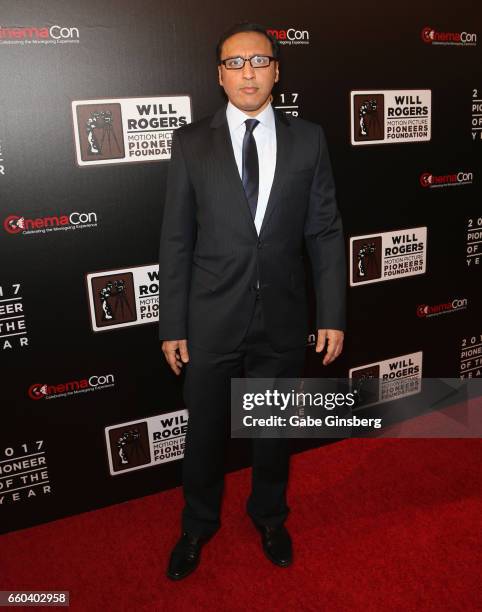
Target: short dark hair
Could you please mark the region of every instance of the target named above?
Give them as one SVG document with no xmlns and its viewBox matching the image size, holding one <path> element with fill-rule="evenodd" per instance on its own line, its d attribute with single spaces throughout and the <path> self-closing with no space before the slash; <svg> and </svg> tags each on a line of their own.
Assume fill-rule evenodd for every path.
<svg viewBox="0 0 482 612">
<path fill-rule="evenodd" d="M 232 36 L 239 33 L 248 32 L 256 32 L 263 35 L 271 42 L 272 50 L 272 56 L 279 62 L 279 44 L 276 38 L 263 26 L 257 23 L 242 22 L 234 25 L 224 32 L 217 43 L 216 50 L 216 59 L 218 64 L 220 64 L 222 47 L 225 41 Z"/>
</svg>

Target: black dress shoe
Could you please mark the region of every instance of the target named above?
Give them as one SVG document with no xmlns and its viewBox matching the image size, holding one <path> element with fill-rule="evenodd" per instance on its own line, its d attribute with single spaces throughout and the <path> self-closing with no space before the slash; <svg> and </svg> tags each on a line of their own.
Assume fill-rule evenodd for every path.
<svg viewBox="0 0 482 612">
<path fill-rule="evenodd" d="M 208 538 L 200 536 L 195 536 L 184 531 L 181 537 L 176 544 L 171 554 L 167 572 L 167 577 L 173 580 L 179 580 L 187 576 L 193 572 L 199 564 L 201 548 Z"/>
<path fill-rule="evenodd" d="M 274 527 L 272 526 L 259 525 L 255 523 L 255 526 L 261 534 L 263 549 L 267 558 L 275 564 L 281 567 L 288 567 L 292 562 L 292 544 L 290 535 L 284 525 Z"/>
</svg>

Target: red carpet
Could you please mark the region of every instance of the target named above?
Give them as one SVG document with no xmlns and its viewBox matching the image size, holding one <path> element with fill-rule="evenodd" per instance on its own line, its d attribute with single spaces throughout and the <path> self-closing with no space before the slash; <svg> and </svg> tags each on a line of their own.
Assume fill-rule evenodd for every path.
<svg viewBox="0 0 482 612">
<path fill-rule="evenodd" d="M 227 475 L 222 530 L 203 548 L 201 565 L 194 574 L 175 584 L 163 577 L 169 553 L 178 536 L 181 488 L 2 536 L 0 540 L 0 589 L 70 590 L 72 611 L 243 610 L 409 611 L 442 610 L 481 610 L 482 602 L 480 571 L 482 564 L 482 456 L 480 440 L 410 440 L 380 439 L 376 440 L 348 440 L 292 456 L 289 501 L 291 513 L 287 523 L 293 538 L 295 562 L 289 569 L 276 568 L 263 556 L 258 534 L 243 511 L 248 493 L 250 470 Z M 231 554 L 225 547 L 230 541 L 235 546 Z"/>
</svg>

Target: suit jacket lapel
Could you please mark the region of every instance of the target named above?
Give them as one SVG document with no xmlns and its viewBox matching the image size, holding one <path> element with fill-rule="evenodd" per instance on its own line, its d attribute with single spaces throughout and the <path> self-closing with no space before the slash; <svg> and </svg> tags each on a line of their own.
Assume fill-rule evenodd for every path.
<svg viewBox="0 0 482 612">
<path fill-rule="evenodd" d="M 276 143 L 276 160 L 274 177 L 268 200 L 267 206 L 260 231 L 260 238 L 263 233 L 272 214 L 280 198 L 283 191 L 283 186 L 286 179 L 290 156 L 292 153 L 292 145 L 293 137 L 290 129 L 288 120 L 283 112 L 275 110 Z"/>
<path fill-rule="evenodd" d="M 213 134 L 216 158 L 219 165 L 219 170 L 225 177 L 233 190 L 233 198 L 239 202 L 239 208 L 242 212 L 244 218 L 248 225 L 250 231 L 257 237 L 257 231 L 250 210 L 248 201 L 245 195 L 244 188 L 239 173 L 232 145 L 226 114 L 226 105 L 216 112 L 209 127 L 213 128 Z"/>
</svg>

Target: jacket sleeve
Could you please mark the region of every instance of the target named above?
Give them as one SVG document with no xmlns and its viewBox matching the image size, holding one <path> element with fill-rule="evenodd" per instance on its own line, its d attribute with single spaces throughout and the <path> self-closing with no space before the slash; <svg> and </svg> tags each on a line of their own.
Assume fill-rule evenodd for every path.
<svg viewBox="0 0 482 612">
<path fill-rule="evenodd" d="M 171 148 L 171 159 L 169 163 L 166 193 L 161 231 L 159 255 L 159 340 L 178 340 L 187 338 L 187 314 L 192 264 L 192 258 L 196 235 L 195 194 L 188 173 L 182 147 L 182 141 L 176 129 L 173 133 Z"/>
<path fill-rule="evenodd" d="M 342 221 L 335 198 L 335 187 L 330 159 L 323 128 L 319 127 L 319 150 L 310 196 L 304 231 L 307 250 L 311 261 L 316 298 L 316 321 L 317 329 L 334 329 L 345 330 L 346 324 L 346 260 Z"/>
</svg>

